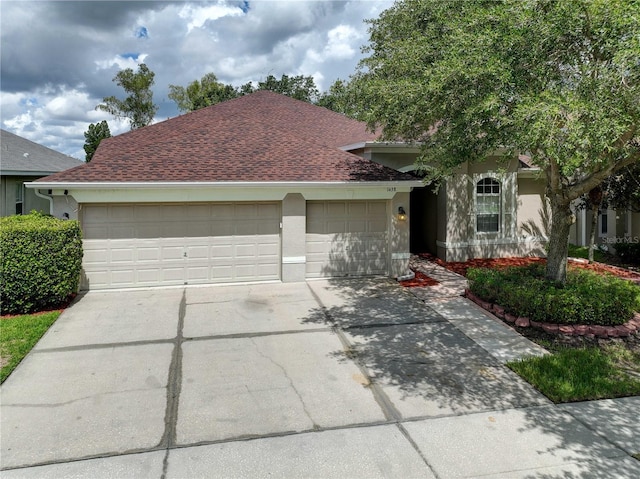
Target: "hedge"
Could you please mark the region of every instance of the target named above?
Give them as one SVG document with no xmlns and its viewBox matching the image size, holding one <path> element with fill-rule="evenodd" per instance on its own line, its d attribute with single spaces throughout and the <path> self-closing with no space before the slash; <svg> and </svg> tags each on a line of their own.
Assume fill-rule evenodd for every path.
<svg viewBox="0 0 640 479">
<path fill-rule="evenodd" d="M 602 275 L 586 270 L 568 270 L 567 281 L 563 287 L 545 279 L 545 265 L 533 265 L 524 267 L 513 267 L 500 270 L 494 269 L 477 269 L 473 268 L 468 271 L 469 287 L 472 293 L 486 301 L 497 304 L 505 308 L 505 312 L 535 321 L 568 324 L 621 325 L 632 318 L 635 310 L 640 310 L 640 288 L 632 283 L 608 274 Z"/>
<path fill-rule="evenodd" d="M 1 296 L 0 305 L 3 314 L 24 314 L 58 307 L 64 304 L 72 293 L 77 293 L 83 253 L 81 232 L 78 221 L 60 220 L 50 216 L 33 212 L 28 215 L 20 215 L 0 218 L 0 255 L 2 266 L 0 273 Z"/>
</svg>

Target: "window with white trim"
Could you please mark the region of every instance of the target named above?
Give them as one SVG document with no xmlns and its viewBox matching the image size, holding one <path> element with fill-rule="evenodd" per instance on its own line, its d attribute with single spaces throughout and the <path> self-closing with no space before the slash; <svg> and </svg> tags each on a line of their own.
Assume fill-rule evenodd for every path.
<svg viewBox="0 0 640 479">
<path fill-rule="evenodd" d="M 476 231 L 479 233 L 496 233 L 500 231 L 501 201 L 501 186 L 500 182 L 492 178 L 484 178 L 476 183 Z"/>
</svg>

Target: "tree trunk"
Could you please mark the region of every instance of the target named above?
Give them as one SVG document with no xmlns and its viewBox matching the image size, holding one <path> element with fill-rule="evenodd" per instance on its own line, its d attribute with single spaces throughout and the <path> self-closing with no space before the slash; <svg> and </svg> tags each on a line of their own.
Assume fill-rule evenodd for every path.
<svg viewBox="0 0 640 479">
<path fill-rule="evenodd" d="M 600 184 L 589 191 L 588 196 L 592 211 L 592 217 L 590 237 L 588 257 L 589 262 L 593 264 L 594 258 L 595 234 L 596 234 L 598 214 L 603 200 L 603 191 Z"/>
<path fill-rule="evenodd" d="M 546 278 L 560 284 L 566 284 L 568 249 L 568 243 L 570 228 L 574 218 L 569 203 L 552 197 L 551 200 L 552 216 L 551 221 L 551 228 L 549 240 L 549 249 L 547 257 L 547 265 Z"/>
<path fill-rule="evenodd" d="M 599 205 L 592 205 L 592 216 L 590 236 L 589 243 L 588 257 L 589 263 L 593 263 L 594 261 L 595 237 L 596 236 L 597 224 L 599 209 Z"/>
</svg>

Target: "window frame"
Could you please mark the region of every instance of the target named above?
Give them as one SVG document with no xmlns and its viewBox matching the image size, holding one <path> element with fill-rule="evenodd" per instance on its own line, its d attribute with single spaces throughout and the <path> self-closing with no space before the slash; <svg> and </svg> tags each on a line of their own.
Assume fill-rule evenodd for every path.
<svg viewBox="0 0 640 479">
<path fill-rule="evenodd" d="M 475 212 L 475 233 L 481 235 L 499 235 L 503 229 L 503 193 L 504 189 L 503 182 L 492 176 L 482 176 L 479 180 L 474 182 Z M 496 229 L 486 230 L 480 230 L 481 223 L 484 225 L 489 223 L 485 221 L 479 221 L 481 216 L 488 217 L 495 217 Z M 492 199 L 495 204 L 493 209 L 497 208 L 497 212 L 488 213 L 484 211 L 484 207 L 488 205 L 484 201 L 485 198 Z M 481 187 L 485 191 L 479 191 Z M 491 191 L 486 191 L 488 187 Z M 495 222 L 490 220 L 492 224 Z"/>
</svg>

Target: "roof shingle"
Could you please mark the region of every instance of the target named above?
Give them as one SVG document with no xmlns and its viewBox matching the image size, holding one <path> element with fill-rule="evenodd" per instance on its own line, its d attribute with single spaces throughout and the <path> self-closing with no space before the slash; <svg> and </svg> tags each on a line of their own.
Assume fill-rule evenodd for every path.
<svg viewBox="0 0 640 479">
<path fill-rule="evenodd" d="M 39 175 L 62 171 L 83 164 L 78 160 L 9 132 L 5 130 L 0 129 L 0 157 L 1 161 L 0 166 L 3 175 L 14 173 Z"/>
<path fill-rule="evenodd" d="M 233 181 L 256 182 L 288 181 L 299 182 L 316 181 L 331 182 L 354 181 L 401 181 L 415 178 L 341 150 L 339 147 L 375 139 L 376 135 L 367 131 L 365 124 L 323 108 L 268 91 L 260 91 L 255 93 L 199 110 L 156 124 L 103 140 L 90 163 L 43 179 L 48 182 L 228 182 Z"/>
</svg>

